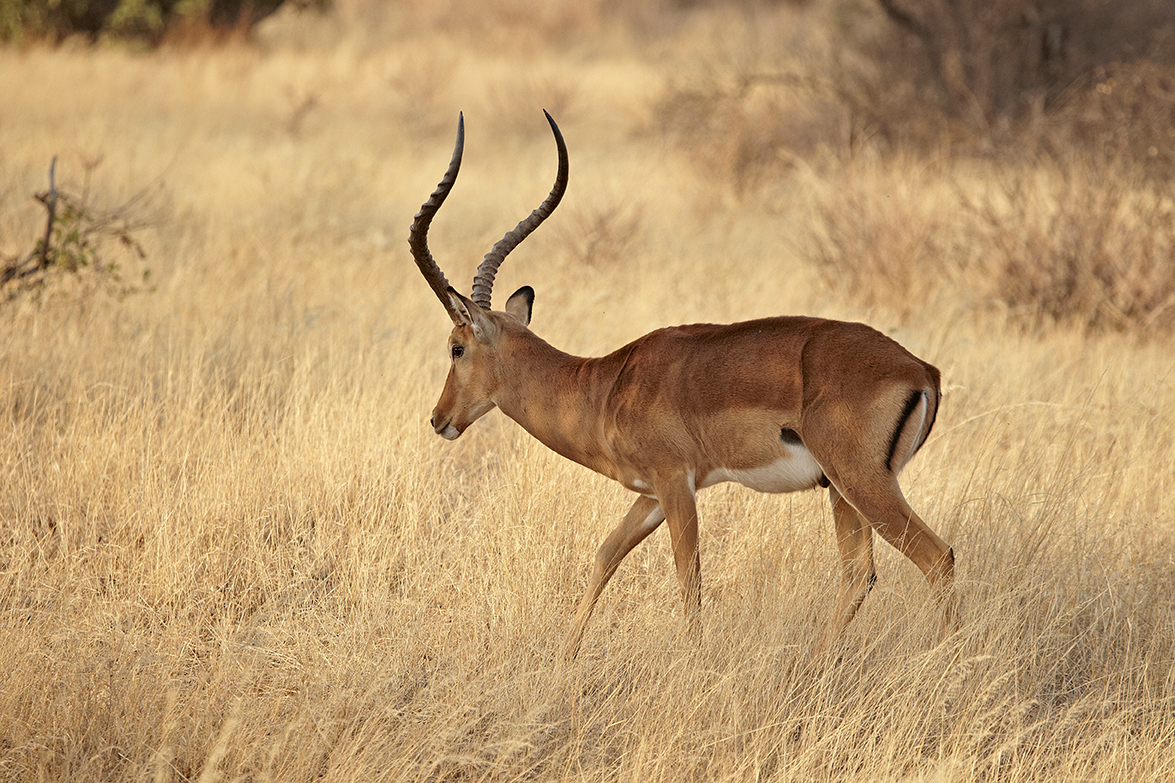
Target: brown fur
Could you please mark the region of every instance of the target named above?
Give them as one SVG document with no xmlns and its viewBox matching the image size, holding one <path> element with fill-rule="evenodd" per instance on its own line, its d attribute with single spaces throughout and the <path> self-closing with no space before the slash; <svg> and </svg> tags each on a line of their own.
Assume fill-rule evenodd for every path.
<svg viewBox="0 0 1175 783">
<path fill-rule="evenodd" d="M 450 290 L 458 314 L 449 344 L 460 348 L 432 417 L 435 429 L 454 437 L 495 406 L 554 451 L 612 479 L 641 495 L 629 515 L 600 548 L 592 581 L 563 647 L 567 658 L 575 654 L 593 604 L 622 557 L 660 524 L 649 520 L 662 512 L 669 523 L 687 615 L 699 604 L 700 588 L 695 492 L 716 472 L 767 470 L 794 457 L 782 432 L 792 430 L 821 469 L 798 490 L 828 483 L 844 570 L 844 583 L 827 641 L 834 641 L 852 618 L 873 581 L 871 534 L 874 529 L 918 566 L 947 601 L 947 623 L 953 622 L 953 553 L 907 505 L 896 480 L 904 462 L 924 441 L 940 400 L 939 372 L 878 331 L 861 324 L 803 317 L 777 317 L 726 325 L 699 324 L 658 329 L 601 358 L 581 358 L 558 351 L 528 329 L 532 291 L 523 311 L 515 294 L 505 312 L 488 312 Z M 916 427 L 910 424 L 919 405 L 927 406 Z"/>
</svg>

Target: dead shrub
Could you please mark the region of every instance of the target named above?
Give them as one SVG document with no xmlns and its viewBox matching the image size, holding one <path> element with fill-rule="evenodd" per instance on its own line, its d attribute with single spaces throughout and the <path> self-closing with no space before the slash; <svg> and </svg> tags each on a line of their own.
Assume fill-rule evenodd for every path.
<svg viewBox="0 0 1175 783">
<path fill-rule="evenodd" d="M 660 134 L 690 158 L 710 181 L 731 185 L 737 194 L 745 193 L 788 172 L 799 160 L 841 155 L 847 142 L 845 111 L 825 73 L 808 65 L 818 61 L 826 37 L 821 13 L 798 4 L 753 2 L 720 7 L 711 3 L 681 18 L 691 20 L 692 29 L 714 31 L 707 34 L 681 35 L 682 46 L 698 46 L 687 67 L 676 67 L 653 113 Z"/>
<path fill-rule="evenodd" d="M 1106 168 L 1074 164 L 1042 178 L 1015 171 L 1004 175 L 996 192 L 981 200 L 964 200 L 981 254 L 971 264 L 990 284 L 990 293 L 1022 322 L 1036 327 L 1044 323 L 1072 324 L 1090 331 L 1128 331 L 1140 334 L 1175 331 L 1175 203 L 1170 193 L 1149 184 L 1136 169 Z"/>
<path fill-rule="evenodd" d="M 1152 90 L 1154 75 L 1175 63 L 1175 7 L 1166 0 L 1137 0 L 1126 5 L 1105 0 L 844 0 L 833 7 L 837 40 L 829 50 L 839 96 L 866 132 L 888 142 L 937 147 L 945 141 L 991 152 L 1003 144 L 1022 141 L 1045 128 L 1054 131 L 1068 119 L 1079 126 L 1074 138 L 1120 133 L 1137 111 L 1146 111 L 1147 102 L 1105 91 L 1108 78 L 1142 87 L 1149 101 L 1158 98 L 1157 116 L 1171 111 L 1171 90 Z"/>
<path fill-rule="evenodd" d="M 1150 179 L 1158 181 L 1171 179 L 1175 174 L 1175 65 L 1143 61 L 1136 63 L 1115 63 L 1095 69 L 1087 83 L 1072 89 L 1059 100 L 1049 127 L 1048 145 L 1053 156 L 1059 157 L 1074 149 L 1085 150 L 1096 159 L 1133 165 Z"/>
<path fill-rule="evenodd" d="M 1142 336 L 1175 332 L 1175 204 L 1170 191 L 1151 181 L 1138 167 L 1073 161 L 1066 165 L 1029 168 L 997 166 L 976 185 L 957 185 L 954 197 L 921 198 L 886 187 L 845 185 L 817 209 L 818 219 L 810 234 L 807 253 L 830 288 L 866 308 L 882 308 L 906 318 L 920 310 L 927 300 L 943 294 L 961 296 L 976 307 L 996 307 L 1006 312 L 1011 320 L 1029 329 L 1058 324 L 1095 332 L 1120 331 Z"/>
<path fill-rule="evenodd" d="M 917 311 L 929 297 L 944 286 L 944 275 L 952 274 L 942 264 L 953 256 L 942 243 L 951 236 L 940 217 L 919 207 L 909 193 L 893 197 L 892 190 L 854 186 L 850 178 L 816 207 L 817 223 L 809 237 L 807 253 L 818 269 L 821 278 L 830 289 L 869 309 L 881 307 L 905 318 Z"/>
<path fill-rule="evenodd" d="M 796 74 L 746 73 L 728 79 L 712 78 L 671 86 L 659 104 L 656 112 L 663 134 L 688 153 L 707 174 L 730 182 L 737 192 L 745 192 L 766 179 L 777 176 L 797 160 L 842 148 L 844 111 L 826 96 L 823 85 L 816 80 Z"/>
<path fill-rule="evenodd" d="M 641 211 L 639 206 L 612 203 L 589 209 L 581 209 L 570 214 L 561 226 L 559 245 L 567 249 L 575 265 L 607 266 L 623 262 L 633 257 L 639 249 L 642 228 Z"/>
</svg>

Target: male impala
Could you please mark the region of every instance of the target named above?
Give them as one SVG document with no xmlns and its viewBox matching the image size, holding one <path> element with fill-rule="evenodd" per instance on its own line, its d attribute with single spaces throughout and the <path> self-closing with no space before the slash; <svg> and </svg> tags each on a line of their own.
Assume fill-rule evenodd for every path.
<svg viewBox="0 0 1175 783">
<path fill-rule="evenodd" d="M 478 268 L 470 300 L 451 288 L 426 245 L 429 225 L 455 182 L 463 152 L 464 126 L 460 118 L 454 153 L 444 178 L 416 216 L 408 239 L 416 262 L 455 324 L 448 341 L 452 364 L 430 423 L 445 439 L 457 439 L 473 422 L 496 406 L 553 451 L 617 481 L 638 495 L 629 512 L 598 549 L 590 582 L 562 646 L 565 660 L 575 656 L 593 606 L 623 557 L 666 520 L 688 619 L 700 604 L 700 569 L 695 491 L 726 480 L 760 491 L 777 493 L 828 487 L 844 576 L 826 643 L 834 641 L 852 619 L 875 580 L 871 541 L 874 530 L 920 568 L 944 603 L 946 627 L 954 621 L 953 552 L 909 507 L 898 485 L 897 474 L 927 440 L 940 402 L 939 371 L 866 325 L 805 317 L 775 317 L 727 325 L 699 324 L 659 329 L 601 358 L 579 358 L 557 350 L 528 329 L 535 293 L 525 286 L 509 297 L 503 311 L 490 310 L 495 275 L 505 256 L 552 213 L 564 193 L 568 177 L 568 153 L 556 123 L 547 115 L 557 143 L 559 166 L 554 188 L 542 205 L 497 243 Z"/>
</svg>

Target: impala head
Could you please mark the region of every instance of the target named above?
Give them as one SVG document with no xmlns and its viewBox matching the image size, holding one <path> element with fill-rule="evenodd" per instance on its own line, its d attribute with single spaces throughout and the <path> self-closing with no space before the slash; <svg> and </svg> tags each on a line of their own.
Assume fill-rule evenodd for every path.
<svg viewBox="0 0 1175 783">
<path fill-rule="evenodd" d="M 554 120 L 544 112 L 555 136 L 558 150 L 559 168 L 553 188 L 543 203 L 492 247 L 479 266 L 473 283 L 471 299 L 464 297 L 451 286 L 433 259 L 427 245 L 427 233 L 432 220 L 452 188 L 460 168 L 464 137 L 463 115 L 459 119 L 456 144 L 450 164 L 442 180 L 416 216 L 410 232 L 409 243 L 417 265 L 455 324 L 448 343 L 451 367 L 441 396 L 433 412 L 431 422 L 435 431 L 447 439 L 455 439 L 472 423 L 495 407 L 495 396 L 501 384 L 498 357 L 510 335 L 528 329 L 535 292 L 528 286 L 519 289 L 508 300 L 504 311 L 492 311 L 491 294 L 497 272 L 506 255 L 541 224 L 553 211 L 563 196 L 568 180 L 568 157 L 565 143 Z"/>
</svg>

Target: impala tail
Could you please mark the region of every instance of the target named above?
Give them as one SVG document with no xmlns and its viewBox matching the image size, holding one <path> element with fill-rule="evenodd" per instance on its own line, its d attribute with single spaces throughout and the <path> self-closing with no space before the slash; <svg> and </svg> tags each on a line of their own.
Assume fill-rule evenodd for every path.
<svg viewBox="0 0 1175 783">
<path fill-rule="evenodd" d="M 928 438 L 935 422 L 940 396 L 936 370 L 934 387 L 911 392 L 891 439 L 886 460 L 887 468 L 892 472 L 899 472 L 923 446 Z"/>
</svg>

